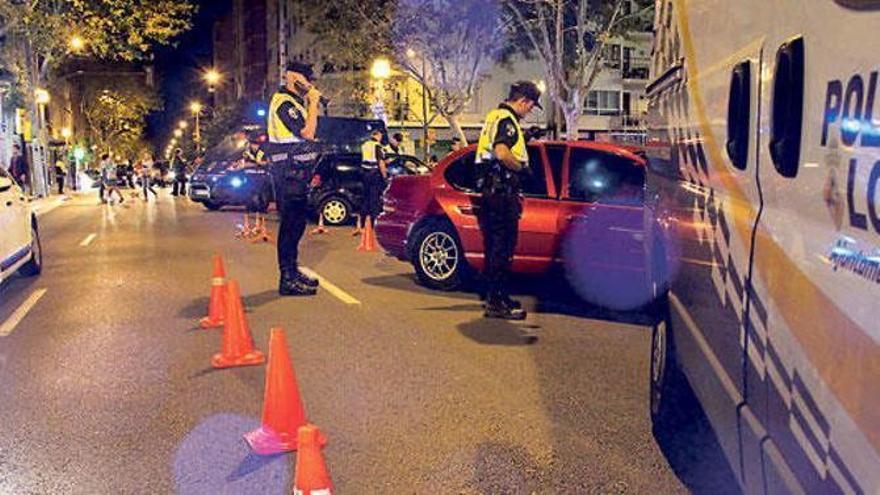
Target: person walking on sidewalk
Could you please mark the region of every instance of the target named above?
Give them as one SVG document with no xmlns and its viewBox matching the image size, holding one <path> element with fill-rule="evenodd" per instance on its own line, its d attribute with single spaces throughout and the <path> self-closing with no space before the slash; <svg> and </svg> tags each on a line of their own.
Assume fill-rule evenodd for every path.
<svg viewBox="0 0 880 495">
<path fill-rule="evenodd" d="M 64 187 L 65 181 L 67 174 L 67 167 L 63 160 L 57 160 L 55 164 L 55 173 L 58 195 L 64 195 Z"/>
<path fill-rule="evenodd" d="M 13 177 L 19 184 L 26 194 L 31 194 L 30 181 L 30 170 L 25 156 L 23 155 L 21 147 L 19 144 L 14 144 L 12 157 L 11 157 L 9 170 Z"/>
<path fill-rule="evenodd" d="M 267 118 L 268 143 L 267 152 L 280 220 L 277 244 L 280 276 L 279 293 L 283 296 L 309 296 L 317 294 L 318 281 L 302 272 L 298 266 L 299 243 L 305 231 L 308 212 L 308 195 L 313 173 L 313 163 L 317 156 L 317 148 L 314 144 L 317 125 L 318 110 L 322 95 L 311 83 L 312 69 L 308 64 L 294 62 L 287 65 L 285 75 L 285 84 L 272 97 Z"/>
</svg>

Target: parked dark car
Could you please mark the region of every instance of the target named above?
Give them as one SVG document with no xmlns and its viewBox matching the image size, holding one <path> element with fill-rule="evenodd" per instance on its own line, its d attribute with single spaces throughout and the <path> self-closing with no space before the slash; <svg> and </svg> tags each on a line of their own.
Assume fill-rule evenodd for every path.
<svg viewBox="0 0 880 495">
<path fill-rule="evenodd" d="M 241 150 L 235 150 L 222 155 L 211 157 L 210 154 L 204 163 L 193 172 L 190 182 L 189 196 L 192 201 L 201 203 L 209 210 L 218 210 L 225 206 L 247 206 L 257 211 L 267 212 L 270 202 L 274 201 L 274 194 L 271 177 L 265 169 L 261 167 L 238 169 L 237 165 L 241 155 Z"/>
<path fill-rule="evenodd" d="M 323 219 L 325 225 L 342 225 L 353 221 L 354 215 L 359 211 L 363 198 L 363 187 L 361 177 L 360 154 L 348 152 L 333 152 L 325 154 L 317 160 L 316 171 L 322 178 L 321 185 L 314 189 L 310 196 L 310 205 Z M 389 177 L 424 174 L 430 172 L 430 168 L 418 159 L 408 155 L 393 155 L 388 158 L 388 167 Z"/>
</svg>

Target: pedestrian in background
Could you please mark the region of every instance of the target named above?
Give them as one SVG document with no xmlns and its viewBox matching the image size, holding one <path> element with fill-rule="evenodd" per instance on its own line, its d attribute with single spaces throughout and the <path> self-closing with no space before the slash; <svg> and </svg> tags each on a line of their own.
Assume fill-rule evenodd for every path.
<svg viewBox="0 0 880 495">
<path fill-rule="evenodd" d="M 14 144 L 12 158 L 11 156 L 9 171 L 27 195 L 31 193 L 30 180 L 30 170 L 26 159 L 19 144 Z"/>
<path fill-rule="evenodd" d="M 187 164 L 182 149 L 177 148 L 171 163 L 171 169 L 174 176 L 171 194 L 174 196 L 185 195 L 186 176 Z"/>
<path fill-rule="evenodd" d="M 464 144 L 462 140 L 459 136 L 453 136 L 452 140 L 451 149 L 452 152 L 458 151 L 464 147 Z"/>
<path fill-rule="evenodd" d="M 141 186 L 145 201 L 149 201 L 149 193 L 152 193 L 155 198 L 158 199 L 158 194 L 152 186 L 153 178 L 152 178 L 154 166 L 154 162 L 151 155 L 147 154 L 140 164 L 141 168 L 139 176 L 141 181 Z"/>
<path fill-rule="evenodd" d="M 101 172 L 102 180 L 106 194 L 106 201 L 113 205 L 113 193 L 115 192 L 118 198 L 120 204 L 124 203 L 124 198 L 118 187 L 118 171 L 117 166 L 110 158 L 110 154 L 104 154 L 102 157 Z M 102 197 L 102 202 L 104 201 Z"/>
<path fill-rule="evenodd" d="M 63 160 L 57 160 L 55 164 L 55 173 L 58 195 L 64 195 L 64 187 L 65 181 L 67 174 L 67 167 Z"/>
<path fill-rule="evenodd" d="M 478 222 L 483 237 L 485 258 L 484 274 L 488 283 L 484 317 L 517 320 L 523 320 L 527 315 L 519 303 L 511 298 L 507 289 L 509 271 L 518 237 L 518 226 L 522 211 L 519 173 L 528 171 L 528 158 L 525 136 L 520 126 L 520 120 L 526 117 L 535 106 L 541 108 L 539 101 L 541 93 L 533 82 L 521 81 L 511 86 L 507 100 L 488 113 L 477 145 L 476 162 L 478 169 L 478 186 L 481 195 L 477 212 Z"/>
</svg>

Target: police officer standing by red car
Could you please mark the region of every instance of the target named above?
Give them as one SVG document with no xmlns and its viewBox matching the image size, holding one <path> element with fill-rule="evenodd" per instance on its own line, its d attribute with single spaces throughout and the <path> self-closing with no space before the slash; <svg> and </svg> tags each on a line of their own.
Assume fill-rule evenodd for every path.
<svg viewBox="0 0 880 495">
<path fill-rule="evenodd" d="M 507 286 L 510 267 L 517 241 L 518 225 L 522 211 L 519 173 L 528 173 L 528 157 L 525 136 L 520 126 L 520 120 L 526 117 L 535 106 L 542 109 L 539 100 L 542 93 L 533 82 L 521 81 L 512 84 L 506 101 L 488 113 L 477 146 L 476 162 L 479 168 L 478 183 L 481 195 L 477 215 L 484 242 L 485 264 L 484 273 L 487 285 L 484 317 L 514 320 L 523 320 L 527 315 L 519 303 L 510 297 Z"/>
<path fill-rule="evenodd" d="M 315 138 L 321 93 L 311 84 L 312 70 L 311 65 L 295 62 L 286 66 L 285 83 L 272 97 L 269 108 L 267 129 L 268 135 L 267 152 L 280 219 L 277 247 L 278 264 L 280 273 L 279 292 L 282 296 L 308 296 L 317 294 L 318 281 L 304 274 L 298 267 L 299 243 L 305 230 L 308 212 L 307 198 L 312 177 L 312 165 L 316 155 Z"/>
</svg>

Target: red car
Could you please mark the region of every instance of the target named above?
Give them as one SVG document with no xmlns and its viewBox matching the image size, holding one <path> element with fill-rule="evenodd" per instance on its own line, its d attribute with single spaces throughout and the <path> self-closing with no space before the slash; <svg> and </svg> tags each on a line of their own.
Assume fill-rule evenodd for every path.
<svg viewBox="0 0 880 495">
<path fill-rule="evenodd" d="M 523 210 L 512 269 L 519 273 L 543 273 L 566 258 L 566 272 L 581 279 L 622 277 L 634 283 L 644 282 L 643 220 L 642 213 L 645 160 L 626 148 L 606 143 L 538 141 L 528 144 L 531 174 L 523 175 Z M 428 175 L 395 177 L 384 196 L 384 211 L 375 225 L 378 242 L 388 254 L 412 263 L 420 282 L 429 287 L 449 290 L 459 287 L 469 274 L 483 266 L 483 242 L 475 213 L 478 207 L 474 161 L 475 145 L 447 155 Z"/>
</svg>

